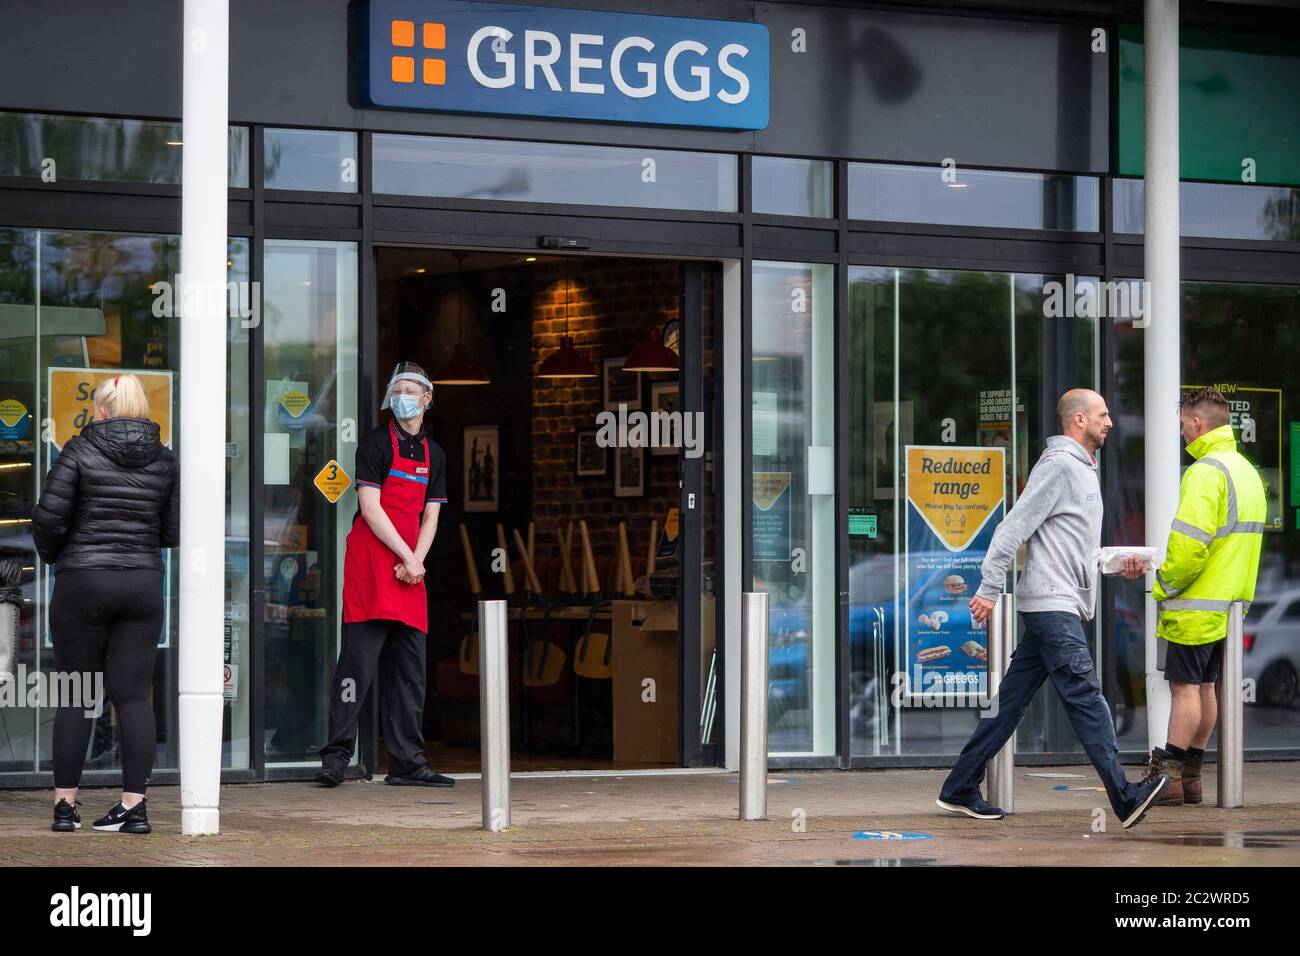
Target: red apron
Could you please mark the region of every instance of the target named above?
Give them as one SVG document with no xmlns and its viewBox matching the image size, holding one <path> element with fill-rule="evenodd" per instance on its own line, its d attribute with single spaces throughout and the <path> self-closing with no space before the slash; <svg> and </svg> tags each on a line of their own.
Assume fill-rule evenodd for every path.
<svg viewBox="0 0 1300 956">
<path fill-rule="evenodd" d="M 373 620 L 395 620 L 427 634 L 427 603 L 424 581 L 411 585 L 398 580 L 393 567 L 400 562 L 399 557 L 374 535 L 364 517 L 358 515 L 347 538 L 344 568 L 343 623 L 352 623 Z M 391 468 L 380 489 L 380 504 L 401 537 L 413 551 L 417 543 L 421 514 L 425 506 L 429 472 L 429 451 L 427 438 L 422 439 L 423 463 L 401 457 L 395 426 L 391 422 L 389 427 L 393 453 Z"/>
</svg>

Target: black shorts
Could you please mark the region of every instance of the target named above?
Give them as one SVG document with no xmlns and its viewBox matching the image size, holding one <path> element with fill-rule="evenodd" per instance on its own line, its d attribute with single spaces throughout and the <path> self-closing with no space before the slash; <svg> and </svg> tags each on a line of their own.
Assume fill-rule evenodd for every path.
<svg viewBox="0 0 1300 956">
<path fill-rule="evenodd" d="M 1164 673 L 1167 680 L 1190 684 L 1214 683 L 1219 676 L 1224 644 L 1224 638 L 1210 643 L 1190 646 L 1167 641 L 1167 645 Z"/>
</svg>

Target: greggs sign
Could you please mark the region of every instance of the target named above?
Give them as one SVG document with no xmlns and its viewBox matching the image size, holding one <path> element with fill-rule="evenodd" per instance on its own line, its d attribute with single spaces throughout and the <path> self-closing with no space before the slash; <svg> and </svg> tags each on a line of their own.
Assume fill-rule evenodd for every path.
<svg viewBox="0 0 1300 956">
<path fill-rule="evenodd" d="M 752 130 L 763 129 L 768 123 L 769 33 L 762 24 L 452 0 L 369 0 L 362 13 L 364 61 L 359 70 L 364 101 L 374 107 Z"/>
</svg>

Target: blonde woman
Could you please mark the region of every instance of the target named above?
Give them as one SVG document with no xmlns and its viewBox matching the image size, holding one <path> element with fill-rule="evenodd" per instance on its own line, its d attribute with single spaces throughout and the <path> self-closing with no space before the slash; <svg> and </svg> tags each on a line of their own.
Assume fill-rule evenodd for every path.
<svg viewBox="0 0 1300 956">
<path fill-rule="evenodd" d="M 163 567 L 160 550 L 179 544 L 179 472 L 175 454 L 161 443 L 158 425 L 150 420 L 147 396 L 135 375 L 123 374 L 101 382 L 93 394 L 94 420 L 64 445 L 47 476 L 33 518 L 33 540 L 43 560 L 58 567 L 49 613 L 56 668 L 59 673 L 103 673 L 107 694 L 117 711 L 123 768 L 122 798 L 93 828 L 128 833 L 150 833 L 145 795 L 156 746 L 155 718 L 149 699 L 157 645 L 163 621 Z M 88 707 L 82 701 L 63 701 L 56 714 L 53 739 L 55 802 L 53 831 L 70 832 L 81 827 L 76 798 L 94 718 L 85 716 Z"/>
</svg>

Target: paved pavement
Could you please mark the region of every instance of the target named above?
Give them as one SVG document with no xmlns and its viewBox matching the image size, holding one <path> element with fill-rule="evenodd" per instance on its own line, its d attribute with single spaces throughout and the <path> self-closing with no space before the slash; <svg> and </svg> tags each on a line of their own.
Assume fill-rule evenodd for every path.
<svg viewBox="0 0 1300 956">
<path fill-rule="evenodd" d="M 738 781 L 733 773 L 518 776 L 513 780 L 513 829 L 500 834 L 480 830 L 481 792 L 478 779 L 462 778 L 453 789 L 405 788 L 357 780 L 329 790 L 305 782 L 223 786 L 221 835 L 196 839 L 179 834 L 179 788 L 156 787 L 150 793 L 151 836 L 140 837 L 92 832 L 87 823 L 107 809 L 117 795 L 107 790 L 83 790 L 83 831 L 57 835 L 48 830 L 50 794 L 32 791 L 0 791 L 0 865 L 293 865 L 297 866 L 540 865 L 1006 865 L 1211 866 L 1300 865 L 1300 763 L 1246 764 L 1246 808 L 1226 811 L 1215 807 L 1214 766 L 1207 767 L 1205 803 L 1197 807 L 1155 808 L 1138 828 L 1125 833 L 1110 812 L 1091 767 L 1017 768 L 1015 815 L 989 824 L 945 814 L 933 805 L 944 770 L 771 772 L 768 821 L 749 823 L 737 821 Z M 922 839 L 861 839 L 853 834 L 864 831 L 925 835 Z"/>
</svg>

